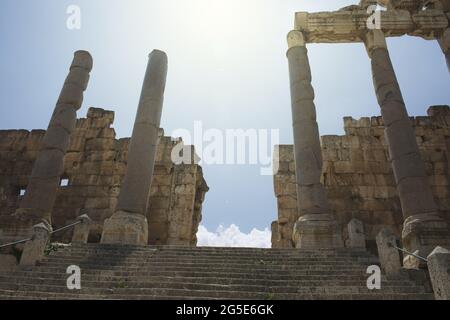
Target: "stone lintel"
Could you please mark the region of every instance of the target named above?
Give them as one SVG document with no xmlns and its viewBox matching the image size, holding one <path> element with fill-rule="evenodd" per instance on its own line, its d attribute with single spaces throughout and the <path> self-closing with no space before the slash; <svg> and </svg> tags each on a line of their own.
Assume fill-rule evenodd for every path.
<svg viewBox="0 0 450 320">
<path fill-rule="evenodd" d="M 319 12 L 313 13 L 301 12 L 297 12 L 295 16 L 295 25 L 294 29 L 303 32 L 307 43 L 341 43 L 364 42 L 366 33 L 370 30 L 368 27 L 368 21 L 372 14 L 363 9 L 358 9 L 354 10 L 342 10 L 331 12 Z M 393 9 L 386 11 L 380 11 L 381 30 L 386 37 L 402 36 L 407 34 L 413 36 L 417 36 L 427 39 L 439 39 L 447 28 L 449 23 L 446 15 L 444 11 L 437 9 L 429 9 L 412 13 L 406 10 L 401 10 Z"/>
</svg>

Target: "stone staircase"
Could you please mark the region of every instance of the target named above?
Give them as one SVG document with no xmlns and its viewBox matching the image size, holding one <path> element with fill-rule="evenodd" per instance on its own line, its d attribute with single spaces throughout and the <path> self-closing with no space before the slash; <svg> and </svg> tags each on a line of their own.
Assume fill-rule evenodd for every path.
<svg viewBox="0 0 450 320">
<path fill-rule="evenodd" d="M 89 244 L 87 245 L 72 245 L 52 253 L 38 266 L 23 268 L 12 273 L 0 273 L 0 299 L 136 299 L 143 300 L 166 299 L 244 299 L 261 300 L 284 299 L 294 300 L 315 299 L 433 299 L 433 295 L 425 291 L 424 287 L 414 282 L 404 275 L 394 279 L 382 277 L 381 290 L 367 290 L 366 281 L 369 276 L 366 272 L 368 265 L 378 264 L 378 260 L 365 251 L 351 249 L 325 250 L 271 249 L 158 247 L 147 247 Z M 69 275 L 65 272 L 70 265 L 78 265 L 81 269 L 81 290 L 69 290 L 65 284 Z"/>
</svg>

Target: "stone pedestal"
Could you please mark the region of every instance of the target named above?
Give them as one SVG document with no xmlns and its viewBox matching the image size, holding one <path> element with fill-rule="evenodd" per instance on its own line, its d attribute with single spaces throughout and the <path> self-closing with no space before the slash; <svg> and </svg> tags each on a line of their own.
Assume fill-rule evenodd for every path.
<svg viewBox="0 0 450 320">
<path fill-rule="evenodd" d="M 86 244 L 88 241 L 89 236 L 90 228 L 92 221 L 88 215 L 84 214 L 77 218 L 77 221 L 80 221 L 81 223 L 75 226 L 72 238 L 72 243 L 77 243 Z"/>
<path fill-rule="evenodd" d="M 417 143 L 415 134 L 409 118 L 401 92 L 390 58 L 383 32 L 380 30 L 368 31 L 365 44 L 369 55 L 371 59 L 373 79 L 376 94 L 385 126 L 385 134 L 389 149 L 390 158 L 405 221 L 402 235 L 404 248 L 412 253 L 418 250 L 420 256 L 427 256 L 436 245 L 447 243 L 450 236 L 446 222 L 439 216 L 437 206 L 434 200 L 425 169 Z M 405 267 L 409 267 L 410 257 L 405 256 Z"/>
<path fill-rule="evenodd" d="M 399 251 L 392 246 L 396 244 L 396 238 L 394 234 L 388 229 L 384 228 L 379 233 L 376 238 L 378 253 L 382 269 L 385 271 L 386 275 L 399 275 L 401 268 L 401 263 Z"/>
<path fill-rule="evenodd" d="M 321 182 L 322 168 L 322 158 L 318 126 L 316 120 L 316 111 L 314 103 L 314 92 L 311 82 L 311 72 L 304 38 L 302 33 L 298 31 L 291 31 L 288 35 L 288 42 L 289 48 L 287 54 L 289 66 L 294 138 L 294 148 L 296 168 L 296 177 L 298 206 L 300 214 L 300 218 L 294 227 L 293 238 L 296 247 L 303 248 L 315 248 L 338 247 L 343 247 L 340 229 L 329 207 L 325 189 Z"/>
<path fill-rule="evenodd" d="M 366 248 L 366 242 L 363 222 L 357 219 L 353 219 L 349 222 L 348 227 L 348 236 L 347 247 L 352 248 Z"/>
<path fill-rule="evenodd" d="M 441 247 L 436 247 L 428 257 L 428 268 L 436 300 L 450 300 L 450 251 Z"/>
<path fill-rule="evenodd" d="M 86 90 L 93 65 L 92 56 L 86 51 L 76 51 L 74 57 L 69 73 L 65 81 L 52 116 L 47 130 L 42 142 L 42 148 L 34 164 L 30 179 L 26 189 L 25 194 L 15 215 L 20 220 L 28 220 L 30 224 L 35 224 L 43 220 L 51 225 L 51 214 L 56 197 L 56 193 L 64 170 L 64 157 L 69 145 L 70 136 L 76 125 L 76 111 L 81 107 L 83 100 L 83 92 Z"/>
<path fill-rule="evenodd" d="M 114 244 L 137 245 L 146 245 L 148 241 L 148 223 L 145 216 L 138 214 L 132 214 L 122 211 L 116 211 L 112 217 L 105 220 L 101 243 Z"/>
<path fill-rule="evenodd" d="M 158 135 L 162 111 L 163 101 L 167 72 L 167 57 L 164 52 L 155 50 L 150 55 L 134 126 L 129 148 L 126 174 L 120 190 L 116 211 L 111 218 L 105 221 L 101 243 L 113 243 L 137 245 L 148 245 L 148 222 L 145 216 L 147 210 L 149 195 L 153 174 L 158 141 Z"/>
<path fill-rule="evenodd" d="M 332 215 L 326 214 L 314 214 L 308 215 L 301 216 L 294 226 L 293 239 L 296 248 L 308 249 L 323 248 L 338 248 L 343 247 L 343 245 L 340 227 Z"/>
<path fill-rule="evenodd" d="M 33 232 L 32 239 L 25 244 L 22 254 L 20 262 L 20 266 L 34 266 L 41 261 L 44 256 L 45 249 L 50 239 L 52 228 L 49 224 L 43 222 L 33 227 Z"/>
</svg>

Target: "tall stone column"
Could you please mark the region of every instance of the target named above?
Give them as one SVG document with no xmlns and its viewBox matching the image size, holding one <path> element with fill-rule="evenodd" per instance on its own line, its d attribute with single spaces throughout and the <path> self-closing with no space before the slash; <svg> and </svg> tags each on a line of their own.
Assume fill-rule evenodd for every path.
<svg viewBox="0 0 450 320">
<path fill-rule="evenodd" d="M 390 158 L 404 217 L 404 225 L 402 234 L 403 246 L 412 253 L 418 250 L 420 255 L 425 257 L 439 244 L 446 244 L 449 233 L 446 222 L 439 216 L 437 206 L 435 202 L 416 140 L 416 136 L 407 112 L 401 92 L 390 58 L 383 32 L 379 30 L 368 31 L 366 39 L 366 47 L 371 60 L 373 79 L 375 90 L 385 127 L 385 134 L 389 149 Z M 411 257 L 404 257 L 405 267 L 410 267 L 406 261 L 411 261 Z"/>
<path fill-rule="evenodd" d="M 161 118 L 168 63 L 166 54 L 162 51 L 155 50 L 150 55 L 134 126 L 129 148 L 126 174 L 122 184 L 115 213 L 105 221 L 101 243 L 114 243 L 136 245 L 148 245 L 148 223 L 145 215 L 147 210 L 150 188 L 152 180 L 158 140 L 158 134 Z"/>
<path fill-rule="evenodd" d="M 30 179 L 26 189 L 25 194 L 15 215 L 20 220 L 22 220 L 30 225 L 34 225 L 43 222 L 51 229 L 51 214 L 60 182 L 64 169 L 63 164 L 65 154 L 69 145 L 70 136 L 76 125 L 76 111 L 81 107 L 83 100 L 83 93 L 87 87 L 89 79 L 89 74 L 93 66 L 93 61 L 91 55 L 86 51 L 76 51 L 72 62 L 69 73 L 65 81 L 45 135 L 42 142 L 42 148 L 34 164 Z"/>
<path fill-rule="evenodd" d="M 289 47 L 287 54 L 289 65 L 291 95 L 294 138 L 294 149 L 296 169 L 296 176 L 298 207 L 300 217 L 294 227 L 293 240 L 297 248 L 330 248 L 343 246 L 340 229 L 329 207 L 325 188 L 321 182 L 322 168 L 322 155 L 318 125 L 316 121 L 316 111 L 314 103 L 314 92 L 311 82 L 311 72 L 303 34 L 298 31 L 291 31 L 288 35 L 288 43 Z"/>
</svg>

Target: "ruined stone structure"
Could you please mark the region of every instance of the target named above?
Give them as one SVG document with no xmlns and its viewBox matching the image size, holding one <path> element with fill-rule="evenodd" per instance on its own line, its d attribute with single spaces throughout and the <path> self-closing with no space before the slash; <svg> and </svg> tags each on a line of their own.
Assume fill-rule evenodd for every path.
<svg viewBox="0 0 450 320">
<path fill-rule="evenodd" d="M 430 1 L 408 0 L 388 1 L 362 0 L 359 5 L 346 7 L 334 12 L 324 12 L 314 13 L 300 12 L 296 13 L 294 30 L 289 33 L 287 39 L 289 48 L 287 54 L 291 84 L 292 109 L 294 133 L 294 164 L 296 179 L 294 187 L 297 201 L 296 209 L 292 202 L 288 207 L 296 212 L 291 214 L 281 213 L 281 222 L 273 225 L 273 231 L 280 233 L 279 241 L 283 247 L 291 242 L 291 232 L 294 245 L 299 248 L 312 248 L 337 247 L 340 236 L 334 215 L 330 212 L 327 196 L 320 180 L 322 161 L 314 102 L 314 91 L 311 85 L 311 74 L 306 47 L 306 43 L 333 43 L 360 42 L 364 44 L 371 62 L 373 82 L 381 113 L 389 160 L 394 175 L 395 191 L 399 198 L 402 212 L 402 244 L 408 251 L 427 256 L 436 246 L 450 244 L 450 229 L 446 218 L 441 215 L 436 204 L 414 132 L 389 55 L 385 37 L 390 36 L 412 35 L 424 38 L 438 40 L 448 59 L 449 1 Z M 404 264 L 411 267 L 416 264 L 412 255 L 404 257 Z M 374 14 L 373 6 L 378 4 L 384 6 L 388 9 Z M 281 209 L 287 205 L 281 201 Z"/>
<path fill-rule="evenodd" d="M 363 222 L 366 239 L 374 246 L 374 240 L 383 227 L 388 227 L 400 240 L 403 222 L 401 203 L 397 192 L 393 170 L 389 160 L 389 153 L 384 131 L 384 124 L 381 116 L 356 120 L 350 117 L 344 119 L 345 136 L 330 135 L 321 137 L 323 161 L 321 180 L 325 186 L 331 209 L 341 226 L 344 239 L 348 239 L 347 226 L 351 219 L 355 218 Z M 441 213 L 450 223 L 450 106 L 437 106 L 428 108 L 428 116 L 409 118 L 412 125 L 434 198 Z M 273 247 L 288 248 L 293 246 L 292 236 L 293 227 L 299 216 L 296 199 L 294 154 L 292 145 L 282 145 L 278 147 L 279 159 L 279 171 L 274 177 L 275 192 L 278 203 L 278 220 L 273 225 L 274 238 Z"/>
<path fill-rule="evenodd" d="M 73 221 L 79 216 L 80 210 L 87 213 L 93 221 L 89 241 L 99 243 L 105 219 L 111 216 L 116 206 L 127 165 L 129 138 L 116 139 L 115 131 L 111 126 L 114 120 L 114 112 L 96 108 L 90 108 L 86 118 L 81 118 L 76 121 L 75 129 L 71 136 L 67 154 L 64 158 L 64 170 L 62 178 L 63 185 L 59 186 L 52 214 L 52 221 L 55 228 L 64 226 Z M 150 244 L 196 245 L 196 235 L 198 226 L 201 220 L 201 209 L 208 187 L 203 177 L 201 166 L 195 165 L 175 165 L 171 160 L 172 149 L 180 140 L 164 136 L 163 130 L 159 130 L 159 140 L 148 209 L 147 214 Z M 42 145 L 45 134 L 44 130 L 8 130 L 0 132 L 0 231 L 1 244 L 24 236 L 11 226 L 11 216 L 20 205 L 22 198 L 21 193 L 26 189 L 29 177 L 38 153 Z M 70 240 L 70 231 L 62 235 L 56 234 L 57 238 Z"/>
<path fill-rule="evenodd" d="M 117 139 L 113 128 L 114 112 L 90 108 L 86 117 L 75 121 L 75 112 L 80 106 L 93 61 L 86 52 L 77 52 L 48 129 L 31 131 L 17 130 L 0 131 L 0 244 L 27 236 L 22 247 L 9 243 L 10 253 L 5 255 L 0 245 L 0 299 L 163 299 L 168 298 L 292 299 L 449 299 L 450 231 L 450 106 L 434 106 L 429 108 L 427 117 L 409 117 L 389 55 L 385 37 L 408 34 L 438 41 L 449 64 L 450 38 L 449 20 L 450 0 L 362 0 L 360 4 L 347 7 L 335 12 L 296 13 L 295 29 L 288 34 L 288 52 L 294 137 L 294 145 L 279 146 L 275 154 L 280 164 L 274 180 L 279 212 L 277 221 L 272 224 L 272 249 L 196 248 L 196 235 L 207 186 L 192 146 L 184 146 L 181 140 L 164 136 L 160 123 L 167 70 L 167 56 L 161 51 L 151 52 L 131 139 Z M 344 120 L 345 135 L 320 137 L 306 43 L 362 42 L 365 46 L 372 66 L 372 77 L 382 116 Z M 67 288 L 66 264 L 83 267 L 83 287 L 76 291 Z M 74 228 L 58 237 L 70 243 L 53 252 L 46 252 L 53 228 L 69 224 Z M 380 14 L 382 25 L 369 28 L 371 16 L 368 7 L 377 3 L 388 8 Z M 374 268 L 382 272 L 382 286 L 373 291 L 364 275 Z M 11 253 L 21 250 L 20 265 Z M 174 163 L 172 155 L 177 153 L 184 161 Z"/>
</svg>

